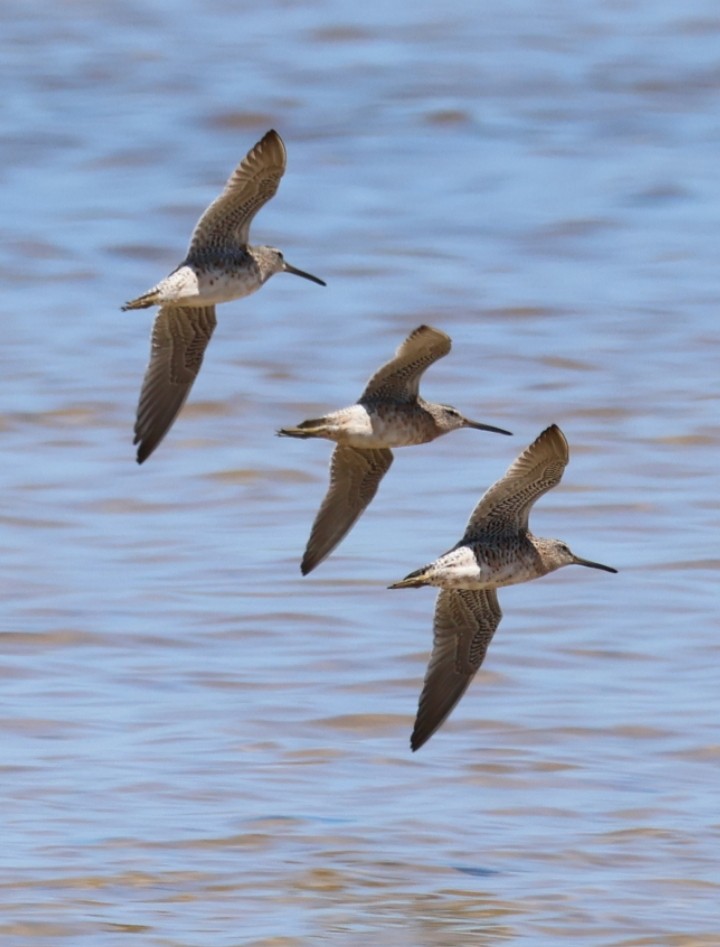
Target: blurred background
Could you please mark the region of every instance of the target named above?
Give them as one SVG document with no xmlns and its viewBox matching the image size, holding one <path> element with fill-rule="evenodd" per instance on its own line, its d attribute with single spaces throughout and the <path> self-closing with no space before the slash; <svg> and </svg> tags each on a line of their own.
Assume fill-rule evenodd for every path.
<svg viewBox="0 0 720 947">
<path fill-rule="evenodd" d="M 0 933 L 4 944 L 294 947 L 319 943 L 421 947 L 512 944 L 715 947 L 720 941 L 718 533 L 720 14 L 714 2 L 487 2 L 302 2 L 6 0 L 0 8 L 0 189 L 2 517 Z M 499 593 L 505 616 L 484 666 L 451 719 L 416 756 L 407 746 L 432 637 L 433 590 L 387 592 L 386 586 L 455 544 L 480 494 L 551 421 L 560 424 L 572 447 L 566 478 L 533 512 L 536 533 L 564 538 L 579 555 L 615 565 L 619 576 L 575 568 Z M 291 263 L 327 279 L 327 289 L 282 275 L 251 297 L 218 307 L 218 327 L 188 405 L 159 449 L 141 468 L 134 463 L 132 429 L 154 312 L 119 310 L 182 261 L 193 226 L 248 149 L 272 126 L 288 145 L 288 169 L 278 194 L 254 222 L 253 240 L 280 246 Z M 401 451 L 369 510 L 330 560 L 301 580 L 299 560 L 327 482 L 330 443 L 277 440 L 275 429 L 355 401 L 374 369 L 422 322 L 449 332 L 455 347 L 424 379 L 424 395 L 515 433 L 513 439 L 467 430 L 427 445 Z"/>
</svg>

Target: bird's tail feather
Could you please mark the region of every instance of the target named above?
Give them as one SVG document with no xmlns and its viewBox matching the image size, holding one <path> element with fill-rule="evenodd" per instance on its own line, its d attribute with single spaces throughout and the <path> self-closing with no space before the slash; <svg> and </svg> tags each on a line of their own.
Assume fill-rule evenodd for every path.
<svg viewBox="0 0 720 947">
<path fill-rule="evenodd" d="M 278 436 L 287 436 L 299 438 L 308 438 L 322 436 L 326 428 L 324 419 L 313 419 L 304 421 L 295 427 L 290 427 L 281 429 L 277 432 Z"/>
<path fill-rule="evenodd" d="M 418 588 L 429 584 L 428 579 L 428 566 L 412 572 L 400 581 L 389 586 L 390 589 L 407 588 Z"/>
<path fill-rule="evenodd" d="M 153 290 L 135 299 L 128 302 L 120 308 L 123 311 L 148 308 L 154 305 L 158 302 L 158 294 L 156 290 Z"/>
</svg>

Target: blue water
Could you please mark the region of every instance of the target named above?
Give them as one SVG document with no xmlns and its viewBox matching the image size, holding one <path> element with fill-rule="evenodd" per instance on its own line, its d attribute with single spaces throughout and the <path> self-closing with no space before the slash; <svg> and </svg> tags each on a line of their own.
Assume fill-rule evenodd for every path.
<svg viewBox="0 0 720 947">
<path fill-rule="evenodd" d="M 594 947 L 713 947 L 720 942 L 717 797 L 718 737 L 718 300 L 720 17 L 712 3 L 363 3 L 50 3 L 5 3 L 0 12 L 0 188 L 2 531 L 3 620 L 0 626 L 1 837 L 0 934 L 7 945 L 142 943 L 154 947 L 290 947 L 316 943 L 432 947 L 521 943 Z M 562 425 L 572 449 L 565 481 L 532 512 L 537 534 L 562 536 L 579 555 L 617 566 L 618 577 L 577 568 L 500 592 L 504 617 L 483 669 L 446 726 L 415 756 L 407 745 L 432 636 L 432 590 L 387 592 L 386 586 L 454 544 L 482 492 L 551 421 Z M 132 428 L 153 313 L 118 310 L 182 260 L 193 225 L 242 156 L 272 126 L 288 147 L 288 170 L 277 196 L 257 217 L 252 235 L 328 281 L 327 289 L 279 275 L 253 297 L 220 307 L 218 328 L 187 406 L 156 454 L 140 468 L 133 462 Z M 466 430 L 398 455 L 373 504 L 335 554 L 306 580 L 298 564 L 327 481 L 328 443 L 278 440 L 275 429 L 351 402 L 409 331 L 424 322 L 449 332 L 454 350 L 422 380 L 425 395 L 514 432 L 512 440 Z"/>
</svg>

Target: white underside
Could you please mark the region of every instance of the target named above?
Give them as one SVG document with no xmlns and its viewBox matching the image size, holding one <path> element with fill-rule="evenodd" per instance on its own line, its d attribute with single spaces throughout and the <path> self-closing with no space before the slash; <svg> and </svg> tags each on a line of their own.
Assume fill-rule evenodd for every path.
<svg viewBox="0 0 720 947">
<path fill-rule="evenodd" d="M 498 565 L 480 561 L 473 550 L 465 545 L 453 550 L 436 560 L 427 578 L 429 584 L 448 589 L 459 589 L 478 590 L 496 588 L 521 583 L 536 577 L 536 573 L 531 572 L 522 561 L 507 562 Z"/>
<path fill-rule="evenodd" d="M 369 413 L 363 405 L 357 404 L 327 416 L 327 436 L 343 445 L 363 449 L 389 448 L 414 445 L 418 442 L 411 429 L 403 427 L 401 418 L 386 420 L 373 413 Z"/>
<path fill-rule="evenodd" d="M 252 272 L 231 275 L 221 270 L 212 270 L 198 274 L 191 266 L 183 266 L 160 284 L 158 288 L 162 294 L 161 302 L 193 306 L 213 305 L 231 301 L 248 295 L 260 288 L 262 283 L 256 274 Z"/>
</svg>

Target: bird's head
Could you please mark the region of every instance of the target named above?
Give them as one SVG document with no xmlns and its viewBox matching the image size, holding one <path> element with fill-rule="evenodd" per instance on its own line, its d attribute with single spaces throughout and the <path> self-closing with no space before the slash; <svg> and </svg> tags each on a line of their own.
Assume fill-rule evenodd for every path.
<svg viewBox="0 0 720 947">
<path fill-rule="evenodd" d="M 535 545 L 541 555 L 543 563 L 547 568 L 547 572 L 554 571 L 564 566 L 573 564 L 601 570 L 612 573 L 617 573 L 617 569 L 600 563 L 584 559 L 575 555 L 563 541 L 554 539 L 535 539 Z"/>
<path fill-rule="evenodd" d="M 431 406 L 427 405 L 433 415 L 438 426 L 444 433 L 452 431 L 460 428 L 470 428 L 508 435 L 512 433 L 501 428 L 473 421 L 467 418 L 452 406 L 440 404 L 435 404 Z"/>
<path fill-rule="evenodd" d="M 287 262 L 279 249 L 268 246 L 253 247 L 255 258 L 261 273 L 264 282 L 276 273 L 285 272 L 310 280 L 325 287 L 325 282 L 317 277 L 294 267 Z"/>
</svg>

